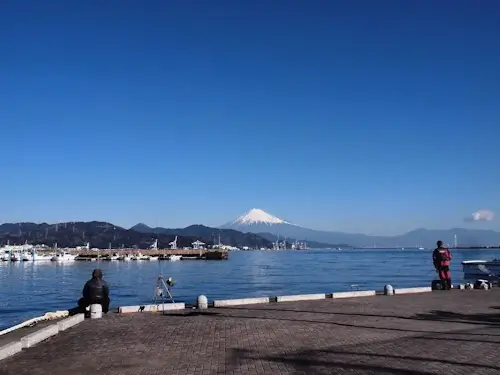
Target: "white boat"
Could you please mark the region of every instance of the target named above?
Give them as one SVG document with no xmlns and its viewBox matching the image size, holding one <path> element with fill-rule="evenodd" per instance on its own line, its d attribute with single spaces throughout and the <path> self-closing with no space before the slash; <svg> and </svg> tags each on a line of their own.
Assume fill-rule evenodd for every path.
<svg viewBox="0 0 500 375">
<path fill-rule="evenodd" d="M 53 258 L 52 257 L 51 255 L 40 254 L 33 250 L 32 252 L 25 252 L 22 257 L 22 260 L 25 261 L 49 261 Z"/>
<path fill-rule="evenodd" d="M 182 258 L 182 256 L 180 255 L 170 255 L 168 258 L 169 261 L 174 261 L 181 260 Z"/>
<path fill-rule="evenodd" d="M 70 254 L 69 252 L 61 252 L 52 257 L 51 260 L 52 261 L 62 262 L 73 261 L 76 259 L 77 255 Z"/>
<path fill-rule="evenodd" d="M 22 255 L 21 253 L 16 251 L 12 251 L 10 254 L 10 260 L 13 262 L 22 261 Z"/>
<path fill-rule="evenodd" d="M 159 257 L 157 256 L 149 256 L 149 260 L 151 261 L 155 261 L 159 259 Z"/>
<path fill-rule="evenodd" d="M 36 261 L 51 261 L 53 255 L 51 254 L 41 254 L 35 253 L 33 257 L 33 260 Z"/>
<path fill-rule="evenodd" d="M 462 263 L 464 278 L 474 278 L 480 276 L 484 277 L 487 276 L 496 276 L 500 277 L 500 259 L 495 259 L 490 261 L 482 260 L 471 260 L 463 261 Z"/>
<path fill-rule="evenodd" d="M 4 250 L 2 254 L 0 256 L 0 261 L 10 261 L 11 259 L 11 251 L 9 250 Z"/>
<path fill-rule="evenodd" d="M 132 255 L 131 260 L 138 260 L 136 261 L 143 260 L 149 260 L 150 258 L 149 256 L 145 255 L 141 254 L 143 253 L 138 252 L 136 255 Z"/>
<path fill-rule="evenodd" d="M 118 260 L 123 261 L 128 261 L 132 260 L 132 257 L 128 254 L 124 254 L 126 255 L 122 255 L 118 257 Z"/>
<path fill-rule="evenodd" d="M 105 260 L 113 261 L 120 260 L 120 256 L 116 253 L 113 253 L 112 255 L 106 258 L 102 258 Z"/>
</svg>

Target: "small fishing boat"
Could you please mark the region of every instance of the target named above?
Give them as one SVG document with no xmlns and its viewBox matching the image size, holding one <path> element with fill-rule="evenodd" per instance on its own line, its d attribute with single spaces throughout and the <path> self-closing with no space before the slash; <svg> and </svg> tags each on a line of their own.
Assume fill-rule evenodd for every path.
<svg viewBox="0 0 500 375">
<path fill-rule="evenodd" d="M 9 250 L 3 250 L 5 251 L 1 254 L 0 255 L 0 261 L 2 261 L 6 262 L 11 260 L 11 251 Z"/>
<path fill-rule="evenodd" d="M 102 260 L 111 261 L 115 261 L 120 260 L 120 256 L 116 253 L 111 254 L 113 255 L 106 256 L 101 258 Z"/>
<path fill-rule="evenodd" d="M 118 260 L 123 261 L 128 261 L 132 260 L 132 257 L 128 254 L 123 255 L 119 256 Z"/>
<path fill-rule="evenodd" d="M 74 255 L 68 252 L 60 252 L 52 257 L 51 260 L 51 261 L 62 262 L 66 262 L 73 261 L 76 259 L 77 255 Z"/>
<path fill-rule="evenodd" d="M 144 255 L 140 252 L 136 253 L 138 254 L 132 256 L 131 259 L 132 260 L 142 261 L 146 260 L 150 260 L 150 257 L 148 255 Z"/>
<path fill-rule="evenodd" d="M 182 256 L 180 255 L 169 255 L 168 258 L 169 261 L 174 261 L 181 260 L 182 258 Z"/>
<path fill-rule="evenodd" d="M 53 258 L 52 257 L 51 255 L 39 254 L 37 251 L 33 250 L 30 252 L 25 252 L 23 255 L 22 260 L 25 261 L 49 261 Z"/>
<path fill-rule="evenodd" d="M 10 254 L 10 261 L 14 262 L 21 261 L 22 261 L 22 255 L 21 253 L 16 251 L 12 251 Z"/>
<path fill-rule="evenodd" d="M 465 279 L 471 278 L 475 278 L 479 276 L 495 276 L 500 277 L 500 259 L 494 259 L 489 261 L 485 260 L 472 260 L 462 261 L 462 266 Z"/>
</svg>

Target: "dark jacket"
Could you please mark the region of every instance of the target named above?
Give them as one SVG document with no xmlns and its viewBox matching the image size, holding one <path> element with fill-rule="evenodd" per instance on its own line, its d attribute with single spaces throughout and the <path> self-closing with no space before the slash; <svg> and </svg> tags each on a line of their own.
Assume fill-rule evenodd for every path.
<svg viewBox="0 0 500 375">
<path fill-rule="evenodd" d="M 109 298 L 109 287 L 105 280 L 98 278 L 94 277 L 88 281 L 87 281 L 83 289 L 83 298 L 86 300 L 97 300 Z"/>
</svg>

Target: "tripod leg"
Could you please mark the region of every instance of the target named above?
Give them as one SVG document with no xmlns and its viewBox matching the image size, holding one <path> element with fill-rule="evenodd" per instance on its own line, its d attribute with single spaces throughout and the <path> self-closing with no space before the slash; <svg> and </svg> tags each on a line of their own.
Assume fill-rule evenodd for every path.
<svg viewBox="0 0 500 375">
<path fill-rule="evenodd" d="M 161 279 L 160 277 L 157 282 L 157 284 L 154 291 L 153 300 L 153 304 L 158 305 L 159 305 L 158 300 L 159 299 L 164 300 L 163 289 Z"/>
<path fill-rule="evenodd" d="M 174 305 L 175 305 L 175 302 L 168 286 L 165 282 L 166 281 L 162 280 L 163 284 L 164 287 L 170 300 L 171 300 Z"/>
<path fill-rule="evenodd" d="M 172 294 L 171 294 L 169 289 L 167 289 L 167 294 L 168 292 L 169 297 L 174 305 L 175 305 L 175 302 L 173 298 Z"/>
</svg>

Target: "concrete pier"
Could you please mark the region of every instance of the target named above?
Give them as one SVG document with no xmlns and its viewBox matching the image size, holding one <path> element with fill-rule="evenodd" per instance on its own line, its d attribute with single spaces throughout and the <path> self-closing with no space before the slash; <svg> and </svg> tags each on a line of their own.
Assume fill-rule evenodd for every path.
<svg viewBox="0 0 500 375">
<path fill-rule="evenodd" d="M 285 302 L 211 308 L 201 311 L 189 309 L 162 313 L 109 314 L 98 320 L 87 320 L 9 358 L 0 361 L 0 374 L 7 375 L 126 374 L 212 375 L 221 374 L 384 374 L 417 375 L 440 374 L 466 375 L 475 374 L 488 375 L 499 374 L 498 351 L 500 344 L 500 290 L 466 290 L 438 291 L 416 294 L 379 295 L 362 297 Z"/>
<path fill-rule="evenodd" d="M 229 256 L 229 251 L 225 250 L 195 249 L 145 249 L 141 250 L 133 249 L 113 249 L 111 250 L 101 250 L 98 252 L 96 251 L 80 250 L 81 251 L 73 250 L 69 252 L 75 255 L 78 255 L 78 260 L 84 260 L 95 259 L 99 256 L 100 260 L 107 260 L 111 255 L 116 254 L 123 255 L 121 254 L 137 255 L 139 254 L 153 256 L 158 256 L 179 255 L 186 259 L 220 260 L 227 260 Z"/>
</svg>

